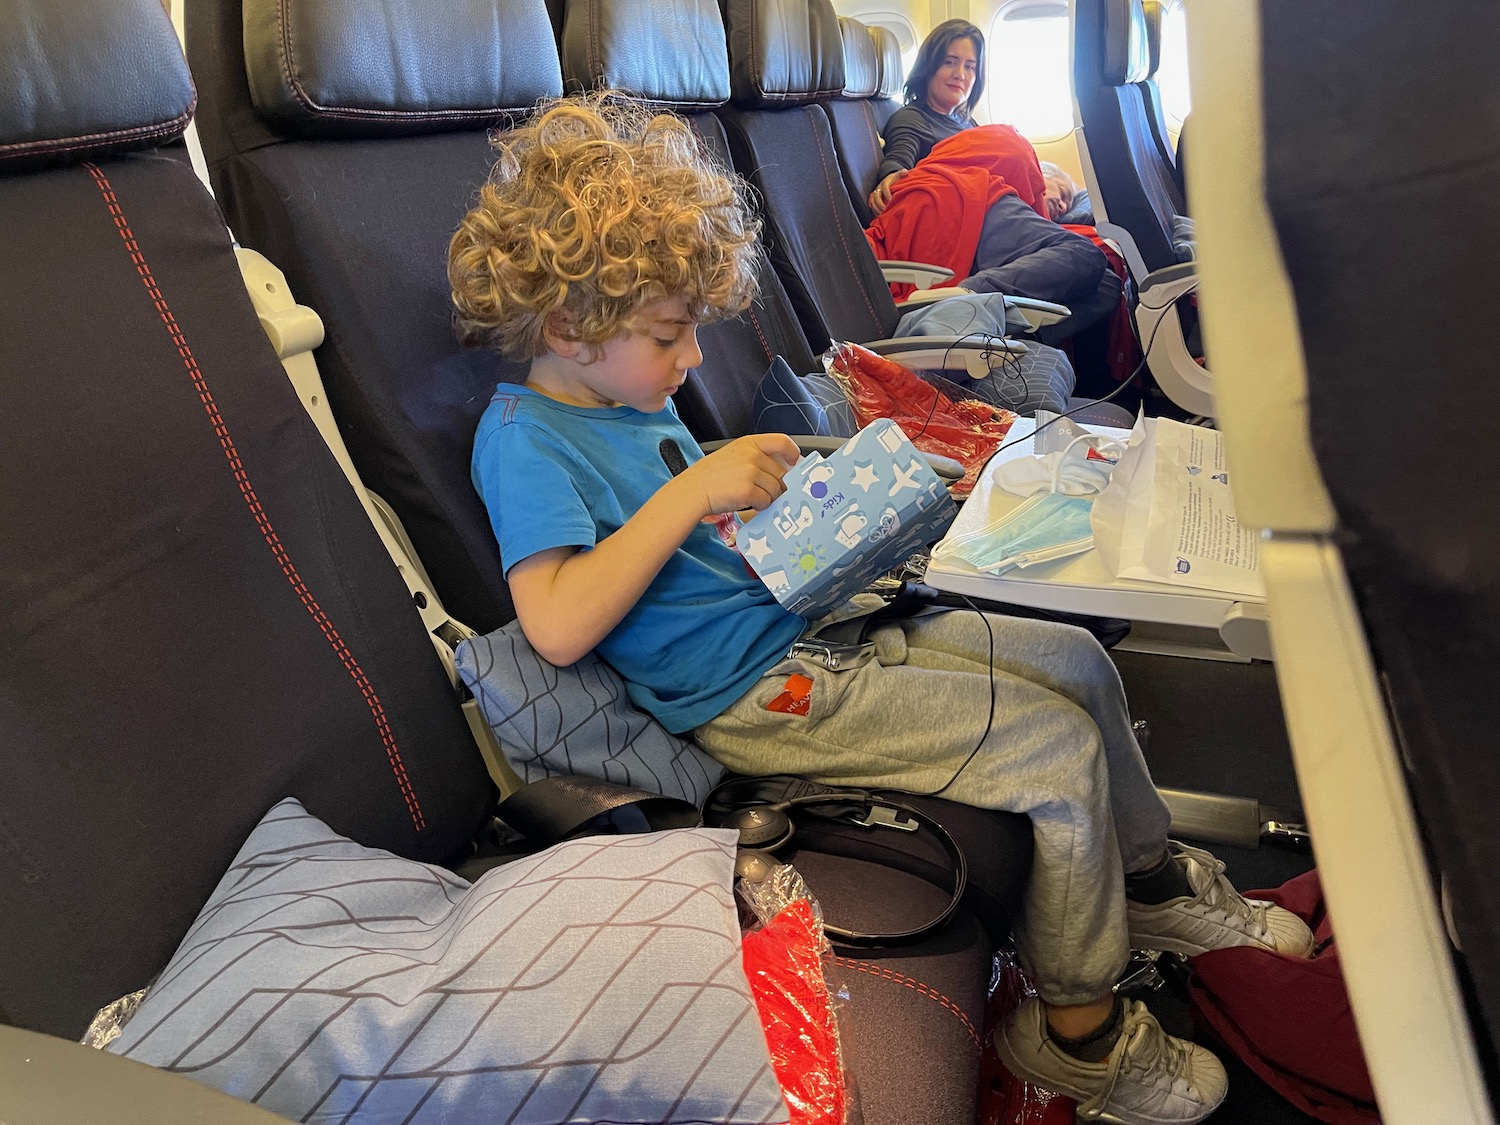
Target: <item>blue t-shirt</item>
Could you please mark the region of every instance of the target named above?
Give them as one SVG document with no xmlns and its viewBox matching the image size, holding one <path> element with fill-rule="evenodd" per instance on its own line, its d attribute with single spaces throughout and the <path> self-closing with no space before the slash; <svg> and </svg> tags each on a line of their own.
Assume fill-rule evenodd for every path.
<svg viewBox="0 0 1500 1125">
<path fill-rule="evenodd" d="M 499 387 L 478 425 L 470 476 L 489 510 L 505 570 L 541 551 L 568 545 L 588 549 L 617 530 L 671 477 L 659 449 L 664 438 L 674 441 L 689 464 L 704 456 L 670 405 L 656 414 L 644 414 L 629 407 L 593 408 L 561 403 L 522 386 Z M 784 654 L 805 628 L 803 619 L 787 611 L 709 524 L 698 524 L 629 612 L 595 649 L 626 680 L 631 700 L 673 732 L 685 732 L 720 714 Z"/>
</svg>

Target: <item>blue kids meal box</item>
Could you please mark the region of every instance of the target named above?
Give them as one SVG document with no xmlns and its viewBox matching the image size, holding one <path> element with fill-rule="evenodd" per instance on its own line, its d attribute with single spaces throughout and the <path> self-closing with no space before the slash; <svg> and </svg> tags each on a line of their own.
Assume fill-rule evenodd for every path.
<svg viewBox="0 0 1500 1125">
<path fill-rule="evenodd" d="M 815 619 L 833 610 L 943 534 L 956 515 L 957 507 L 932 469 L 895 422 L 881 418 L 858 432 L 830 457 L 809 452 L 785 476 L 786 493 L 738 529 L 737 542 L 740 552 L 782 605 L 805 618 Z"/>
</svg>

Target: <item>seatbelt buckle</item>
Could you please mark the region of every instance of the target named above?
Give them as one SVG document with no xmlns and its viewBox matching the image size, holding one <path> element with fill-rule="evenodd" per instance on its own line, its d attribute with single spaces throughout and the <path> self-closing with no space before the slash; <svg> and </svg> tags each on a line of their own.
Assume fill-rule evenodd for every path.
<svg viewBox="0 0 1500 1125">
<path fill-rule="evenodd" d="M 862 819 L 851 818 L 852 823 L 865 827 L 882 827 L 891 828 L 911 833 L 919 830 L 920 826 L 916 820 L 908 816 L 904 817 L 900 810 L 880 804 L 871 804 Z"/>
<path fill-rule="evenodd" d="M 788 658 L 809 660 L 820 664 L 832 672 L 850 671 L 864 666 L 875 658 L 875 643 L 870 641 L 843 643 L 813 638 L 809 638 L 793 643 L 787 653 Z"/>
<path fill-rule="evenodd" d="M 1303 852 L 1311 852 L 1312 846 L 1311 835 L 1305 824 L 1272 819 L 1264 822 L 1260 829 L 1260 842 Z"/>
</svg>

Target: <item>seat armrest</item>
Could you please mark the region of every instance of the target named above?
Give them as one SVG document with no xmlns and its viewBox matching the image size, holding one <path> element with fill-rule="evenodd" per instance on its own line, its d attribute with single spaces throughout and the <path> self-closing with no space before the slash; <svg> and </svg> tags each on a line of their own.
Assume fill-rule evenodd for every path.
<svg viewBox="0 0 1500 1125">
<path fill-rule="evenodd" d="M 1142 278 L 1138 286 L 1139 302 L 1150 306 L 1159 307 L 1180 297 L 1197 283 L 1196 264 L 1190 262 L 1175 265 L 1154 271 Z"/>
<path fill-rule="evenodd" d="M 797 445 L 801 454 L 816 452 L 826 456 L 837 452 L 849 439 L 845 437 L 814 435 L 788 435 Z M 954 481 L 961 479 L 965 471 L 963 465 L 956 460 L 942 455 L 919 451 L 940 479 Z M 700 444 L 705 453 L 712 452 L 725 446 L 735 439 L 719 439 Z"/>
<path fill-rule="evenodd" d="M 863 347 L 881 356 L 895 360 L 910 368 L 920 370 L 959 371 L 975 379 L 986 378 L 993 373 L 995 365 L 991 358 L 998 353 L 1014 356 L 1026 355 L 1028 349 L 1024 343 L 996 336 L 980 339 L 971 334 L 963 336 L 913 336 L 863 343 Z"/>
<path fill-rule="evenodd" d="M 837 449 L 849 439 L 835 436 L 786 434 L 798 446 L 799 452 L 805 455 L 810 452 L 825 454 Z M 738 440 L 737 438 L 724 438 L 701 442 L 700 447 L 705 454 L 715 452 Z"/>
<path fill-rule="evenodd" d="M 1005 295 L 1002 300 L 1006 311 L 1007 329 L 1026 334 L 1068 318 L 1072 312 L 1066 305 L 1028 297 Z M 973 291 L 960 286 L 925 289 L 918 289 L 896 304 L 903 313 L 930 305 L 951 297 L 973 295 Z"/>
<path fill-rule="evenodd" d="M 892 284 L 901 283 L 914 285 L 919 289 L 926 289 L 954 278 L 954 271 L 940 266 L 924 263 L 901 260 L 880 260 L 878 264 L 887 283 Z"/>
<path fill-rule="evenodd" d="M 1032 331 L 1064 320 L 1071 316 L 1071 309 L 1066 305 L 1034 298 L 1006 295 L 1005 304 L 1008 314 L 1015 314 L 1026 321 Z"/>
<path fill-rule="evenodd" d="M 927 306 L 950 297 L 971 294 L 973 291 L 957 286 L 915 290 L 904 299 L 896 302 L 898 309 L 906 311 Z"/>
</svg>

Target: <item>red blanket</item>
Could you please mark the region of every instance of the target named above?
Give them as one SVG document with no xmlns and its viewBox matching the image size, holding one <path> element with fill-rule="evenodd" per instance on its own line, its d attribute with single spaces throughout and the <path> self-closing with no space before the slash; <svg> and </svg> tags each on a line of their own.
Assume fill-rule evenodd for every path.
<svg viewBox="0 0 1500 1125">
<path fill-rule="evenodd" d="M 866 235 L 877 258 L 924 262 L 950 268 L 957 279 L 970 275 L 987 208 L 1002 195 L 1014 193 L 1045 218 L 1044 183 L 1033 146 L 1010 125 L 987 125 L 965 130 L 937 143 L 908 175 L 895 182 L 889 207 L 867 228 Z M 914 289 L 911 285 L 891 286 L 895 298 L 901 300 Z"/>
</svg>

